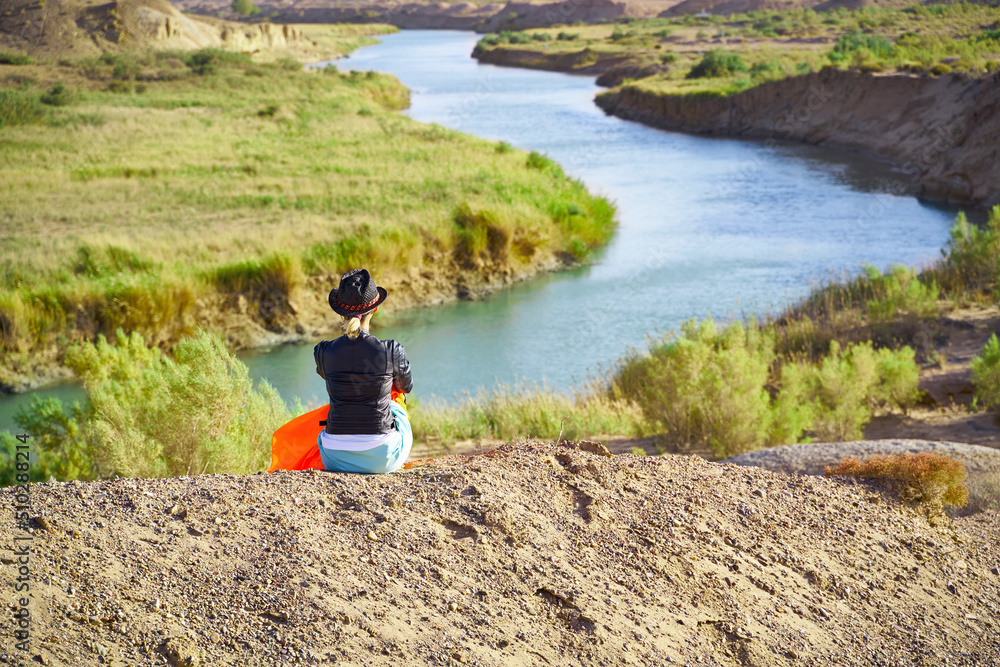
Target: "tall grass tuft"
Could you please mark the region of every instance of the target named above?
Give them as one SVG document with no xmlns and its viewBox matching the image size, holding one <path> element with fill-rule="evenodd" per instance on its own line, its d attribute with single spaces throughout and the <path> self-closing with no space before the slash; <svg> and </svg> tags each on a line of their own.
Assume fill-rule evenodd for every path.
<svg viewBox="0 0 1000 667">
<path fill-rule="evenodd" d="M 0 128 L 7 126 L 21 125 L 38 122 L 43 118 L 44 110 L 37 93 L 25 90 L 10 88 L 0 89 Z"/>
<path fill-rule="evenodd" d="M 609 434 L 641 436 L 645 433 L 641 412 L 633 403 L 612 398 L 593 386 L 571 396 L 556 393 L 544 388 L 526 389 L 503 386 L 491 392 L 468 397 L 454 405 L 432 405 L 412 404 L 410 411 L 415 437 L 428 443 L 438 443 L 445 447 L 458 440 L 485 439 L 504 440 L 519 437 L 555 438 L 562 432 L 563 437 L 570 439 Z"/>
<path fill-rule="evenodd" d="M 462 264 L 468 264 L 477 260 L 488 259 L 499 262 L 506 260 L 511 246 L 513 226 L 509 221 L 503 219 L 494 211 L 487 209 L 473 210 L 469 203 L 462 203 L 456 209 L 453 215 L 455 242 L 455 257 Z"/>
</svg>

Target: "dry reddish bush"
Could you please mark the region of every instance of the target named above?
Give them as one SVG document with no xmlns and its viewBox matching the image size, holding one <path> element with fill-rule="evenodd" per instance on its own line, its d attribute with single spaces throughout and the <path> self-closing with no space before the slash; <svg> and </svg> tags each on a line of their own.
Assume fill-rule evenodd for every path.
<svg viewBox="0 0 1000 667">
<path fill-rule="evenodd" d="M 947 505 L 962 507 L 967 504 L 969 493 L 965 483 L 967 472 L 963 462 L 938 454 L 924 452 L 913 454 L 874 456 L 862 462 L 854 458 L 844 459 L 838 466 L 825 468 L 826 476 L 850 476 L 873 480 L 898 492 L 901 499 L 907 502 L 925 503 L 930 506 L 938 508 Z"/>
</svg>

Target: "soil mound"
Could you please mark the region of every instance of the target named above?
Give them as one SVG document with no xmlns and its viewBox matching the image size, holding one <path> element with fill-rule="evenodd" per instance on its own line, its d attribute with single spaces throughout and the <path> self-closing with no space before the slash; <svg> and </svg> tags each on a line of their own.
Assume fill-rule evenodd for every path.
<svg viewBox="0 0 1000 667">
<path fill-rule="evenodd" d="M 9 656 L 51 664 L 182 665 L 366 664 L 579 665 L 692 663 L 758 665 L 827 664 L 998 664 L 1000 653 L 995 611 L 1000 602 L 1000 514 L 959 519 L 949 528 L 932 528 L 920 514 L 861 484 L 709 463 L 693 457 L 613 456 L 594 443 L 544 444 L 508 444 L 485 454 L 423 461 L 390 476 L 360 476 L 312 472 L 40 484 L 30 487 L 30 533 L 11 524 L 10 537 L 28 537 L 33 594 L 30 652 Z M 12 581 L 19 565 L 5 555 L 5 575 Z M 0 490 L 5 506 L 15 505 L 15 489 Z"/>
<path fill-rule="evenodd" d="M 273 48 L 281 48 L 306 42 L 299 31 L 289 26 L 265 24 L 244 24 L 184 14 L 166 0 L 116 0 L 102 5 L 80 0 L 50 0 L 43 2 L 28 0 L 1 0 L 0 5 L 0 47 L 24 51 L 37 56 L 64 57 L 77 57 L 130 50 L 143 50 L 152 46 L 162 49 L 193 49 L 207 47 L 224 47 L 251 51 Z"/>
</svg>

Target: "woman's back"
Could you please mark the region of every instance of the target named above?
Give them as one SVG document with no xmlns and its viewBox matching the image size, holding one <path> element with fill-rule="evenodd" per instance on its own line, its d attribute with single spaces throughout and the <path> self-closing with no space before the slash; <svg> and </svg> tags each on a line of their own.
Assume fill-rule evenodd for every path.
<svg viewBox="0 0 1000 667">
<path fill-rule="evenodd" d="M 318 374 L 325 379 L 330 401 L 330 408 L 325 431 L 330 434 L 369 434 L 386 433 L 394 427 L 389 405 L 393 388 L 402 393 L 407 393 L 413 388 L 410 367 L 404 348 L 394 340 L 382 341 L 362 329 L 355 339 L 345 336 L 329 341 L 323 341 L 316 345 L 314 353 Z"/>
</svg>

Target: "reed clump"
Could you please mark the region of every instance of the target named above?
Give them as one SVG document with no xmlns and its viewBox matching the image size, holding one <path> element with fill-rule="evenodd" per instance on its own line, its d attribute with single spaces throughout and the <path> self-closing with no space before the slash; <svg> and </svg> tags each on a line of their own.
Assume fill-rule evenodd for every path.
<svg viewBox="0 0 1000 667">
<path fill-rule="evenodd" d="M 646 433 L 641 412 L 635 404 L 610 397 L 598 387 L 588 387 L 569 395 L 555 392 L 545 387 L 523 388 L 501 386 L 492 391 L 466 397 L 454 404 L 424 404 L 411 401 L 410 414 L 416 438 L 426 443 L 447 448 L 458 440 L 507 440 L 517 437 L 553 439 L 561 435 L 569 440 L 602 434 L 630 435 L 640 437 Z"/>
</svg>

